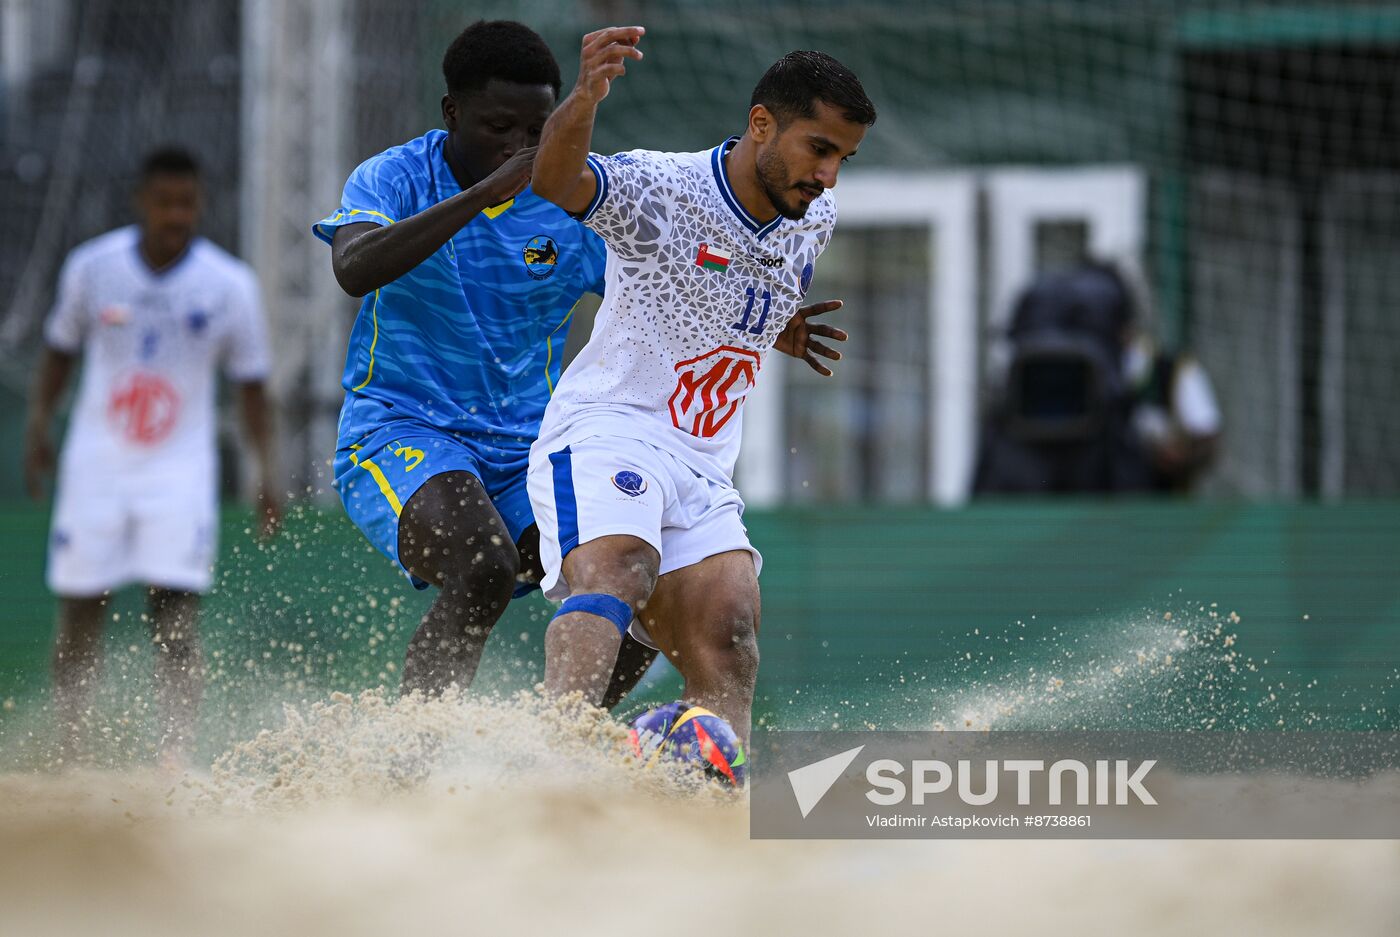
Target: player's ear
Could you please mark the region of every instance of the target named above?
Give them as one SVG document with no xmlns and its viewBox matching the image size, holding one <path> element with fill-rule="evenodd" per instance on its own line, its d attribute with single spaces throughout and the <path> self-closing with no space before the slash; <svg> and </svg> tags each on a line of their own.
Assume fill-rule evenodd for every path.
<svg viewBox="0 0 1400 937">
<path fill-rule="evenodd" d="M 442 96 L 441 106 L 444 123 L 447 130 L 452 131 L 456 131 L 459 115 L 459 106 L 455 99 L 451 93 L 447 93 Z"/>
<path fill-rule="evenodd" d="M 752 106 L 749 115 L 748 129 L 751 137 L 758 143 L 764 143 L 777 133 L 777 121 L 769 110 L 762 104 Z"/>
</svg>

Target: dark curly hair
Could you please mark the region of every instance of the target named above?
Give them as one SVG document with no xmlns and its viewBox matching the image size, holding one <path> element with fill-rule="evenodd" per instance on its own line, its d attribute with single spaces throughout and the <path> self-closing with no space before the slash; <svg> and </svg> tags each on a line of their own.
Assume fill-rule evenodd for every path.
<svg viewBox="0 0 1400 937">
<path fill-rule="evenodd" d="M 751 106 L 762 105 L 773 114 L 781 127 L 796 119 L 812 118 L 816 115 L 815 102 L 820 101 L 841 111 L 847 120 L 869 126 L 876 122 L 876 110 L 855 74 L 830 55 L 815 51 L 794 51 L 785 55 L 772 65 L 762 77 L 753 91 Z"/>
<path fill-rule="evenodd" d="M 138 175 L 139 179 L 144 182 L 157 175 L 177 175 L 200 176 L 200 167 L 198 161 L 189 151 L 182 147 L 171 145 L 167 145 L 148 152 L 143 158 Z"/>
<path fill-rule="evenodd" d="M 450 45 L 445 54 L 442 67 L 449 94 L 481 90 L 492 78 L 520 84 L 551 86 L 557 99 L 561 88 L 561 76 L 558 64 L 544 40 L 530 28 L 518 22 L 501 20 L 493 21 L 480 20 L 464 29 Z"/>
</svg>

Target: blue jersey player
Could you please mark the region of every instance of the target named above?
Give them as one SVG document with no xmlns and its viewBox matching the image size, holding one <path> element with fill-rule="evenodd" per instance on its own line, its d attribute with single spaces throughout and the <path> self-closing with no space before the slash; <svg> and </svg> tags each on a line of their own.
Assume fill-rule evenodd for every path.
<svg viewBox="0 0 1400 937">
<path fill-rule="evenodd" d="M 438 693 L 453 684 L 466 687 L 476 671 L 487 636 L 514 593 L 526 592 L 539 580 L 538 537 L 525 484 L 529 450 L 560 369 L 563 346 L 573 309 L 584 292 L 601 292 L 606 252 L 601 239 L 527 187 L 540 131 L 556 104 L 561 84 L 558 65 L 542 38 L 520 23 L 497 21 L 472 24 L 453 41 L 442 63 L 448 91 L 440 102 L 445 127 L 378 154 L 357 168 L 346 183 L 341 206 L 313 229 L 331 245 L 334 274 L 344 291 L 364 299 L 350 338 L 343 380 L 345 391 L 334 464 L 335 482 L 348 514 L 371 542 L 403 569 L 416 587 L 440 590 L 408 647 L 402 678 L 403 692 Z M 610 702 L 620 699 L 650 663 L 655 653 L 631 641 L 619 652 Z"/>
</svg>

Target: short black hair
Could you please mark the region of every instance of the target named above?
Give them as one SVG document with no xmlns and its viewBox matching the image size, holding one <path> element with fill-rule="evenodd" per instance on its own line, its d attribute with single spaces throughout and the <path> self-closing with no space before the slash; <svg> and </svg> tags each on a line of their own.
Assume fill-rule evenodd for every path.
<svg viewBox="0 0 1400 937">
<path fill-rule="evenodd" d="M 503 20 L 491 21 L 480 20 L 464 29 L 450 45 L 444 56 L 442 68 L 448 92 L 455 93 L 481 90 L 492 79 L 528 85 L 550 85 L 557 99 L 561 89 L 561 76 L 558 64 L 543 38 L 522 23 Z"/>
<path fill-rule="evenodd" d="M 794 119 L 813 118 L 816 113 L 815 102 L 820 101 L 841 111 L 845 119 L 868 126 L 875 124 L 876 110 L 855 74 L 830 55 L 815 51 L 793 51 L 783 56 L 767 70 L 754 89 L 751 106 L 762 105 L 773 114 L 781 128 Z"/>
<path fill-rule="evenodd" d="M 143 184 L 155 175 L 182 175 L 198 177 L 201 173 L 199 162 L 190 151 L 178 146 L 166 145 L 151 151 L 143 158 L 140 168 L 139 179 Z"/>
</svg>

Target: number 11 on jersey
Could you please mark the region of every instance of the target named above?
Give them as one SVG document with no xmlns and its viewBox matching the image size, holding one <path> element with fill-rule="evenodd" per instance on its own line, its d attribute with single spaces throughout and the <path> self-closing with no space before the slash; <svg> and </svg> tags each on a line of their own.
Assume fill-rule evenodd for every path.
<svg viewBox="0 0 1400 937">
<path fill-rule="evenodd" d="M 746 288 L 747 301 L 741 319 L 737 322 L 732 324 L 732 328 L 754 335 L 762 335 L 771 307 L 771 292 L 765 289 L 762 294 L 763 306 L 757 323 L 750 329 L 749 324 L 756 301 L 756 291 L 754 287 Z"/>
</svg>

